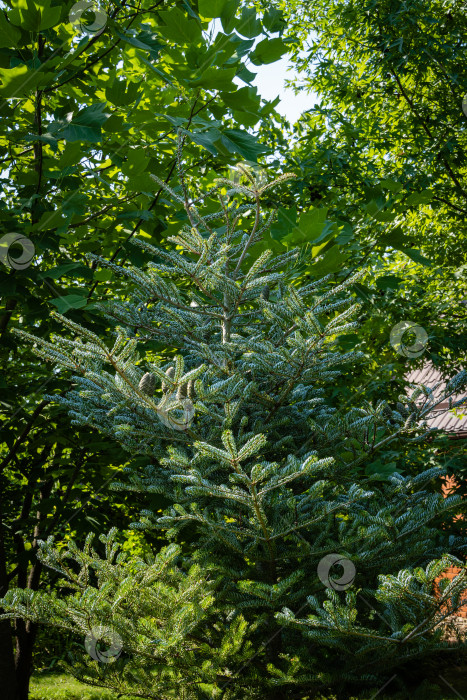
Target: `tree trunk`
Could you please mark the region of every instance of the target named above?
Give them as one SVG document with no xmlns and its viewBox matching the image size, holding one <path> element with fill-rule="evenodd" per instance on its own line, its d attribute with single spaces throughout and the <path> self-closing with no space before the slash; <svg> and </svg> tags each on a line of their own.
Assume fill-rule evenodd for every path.
<svg viewBox="0 0 467 700">
<path fill-rule="evenodd" d="M 11 624 L 9 620 L 0 620 L 0 684 L 2 695 L 2 700 L 17 700 L 17 685 L 16 678 Z M 2 597 L 8 592 L 8 585 L 7 568 L 4 536 L 3 513 L 2 503 L 0 499 L 0 597 Z"/>
<path fill-rule="evenodd" d="M 17 634 L 16 655 L 15 666 L 17 690 L 16 700 L 28 700 L 30 678 L 32 674 L 33 666 L 32 661 L 34 644 L 37 632 L 37 624 L 21 620 L 17 620 L 16 629 Z"/>
<path fill-rule="evenodd" d="M 16 622 L 16 650 L 15 663 L 17 687 L 17 696 L 16 700 L 28 700 L 30 678 L 33 671 L 33 650 L 38 628 L 37 624 L 30 621 L 19 619 Z M 26 586 L 29 590 L 38 591 L 42 568 L 42 564 L 37 560 L 32 566 L 29 573 Z M 37 517 L 32 546 L 32 551 L 37 551 L 38 545 L 38 540 L 41 534 L 41 523 L 43 517 L 40 511 L 37 511 Z M 42 501 L 50 496 L 53 484 L 53 479 L 48 479 L 40 490 L 39 500 Z"/>
<path fill-rule="evenodd" d="M 0 623 L 0 681 L 2 696 L 2 700 L 18 700 L 17 687 L 13 649 L 12 632 L 9 620 L 2 620 Z"/>
</svg>

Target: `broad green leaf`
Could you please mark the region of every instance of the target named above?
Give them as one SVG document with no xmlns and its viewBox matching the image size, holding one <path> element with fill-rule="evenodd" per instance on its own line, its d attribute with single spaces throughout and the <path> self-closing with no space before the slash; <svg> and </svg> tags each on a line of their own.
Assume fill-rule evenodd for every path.
<svg viewBox="0 0 467 700">
<path fill-rule="evenodd" d="M 124 174 L 128 176 L 143 173 L 146 169 L 151 159 L 146 154 L 144 148 L 139 148 L 137 149 L 130 149 L 128 152 L 126 161 L 122 164 L 121 169 Z"/>
<path fill-rule="evenodd" d="M 380 186 L 393 192 L 398 193 L 402 188 L 402 184 L 395 180 L 389 179 L 385 179 L 380 182 Z"/>
<path fill-rule="evenodd" d="M 62 276 L 81 267 L 83 265 L 78 262 L 70 262 L 55 267 L 40 273 L 38 276 L 38 280 L 47 279 L 45 278 L 54 279 L 58 279 Z"/>
<path fill-rule="evenodd" d="M 235 53 L 237 57 L 241 57 L 247 55 L 255 43 L 255 39 L 245 39 L 241 38 L 238 34 L 234 33 L 229 38 L 229 44 L 233 44 L 235 48 Z"/>
<path fill-rule="evenodd" d="M 365 211 L 371 216 L 374 217 L 380 213 L 385 204 L 385 201 L 383 197 L 377 199 L 373 199 L 365 204 L 364 207 Z"/>
<path fill-rule="evenodd" d="M 394 275 L 384 275 L 376 279 L 376 285 L 378 289 L 385 290 L 393 290 L 398 288 L 402 281 L 402 279 Z"/>
<path fill-rule="evenodd" d="M 227 5 L 229 4 L 229 0 L 198 0 L 198 9 L 199 13 L 202 17 L 209 18 L 220 18 L 225 10 Z"/>
<path fill-rule="evenodd" d="M 405 201 L 406 204 L 410 206 L 416 206 L 422 204 L 426 204 L 430 202 L 433 196 L 431 192 L 426 190 L 419 193 L 411 193 Z"/>
<path fill-rule="evenodd" d="M 188 19 L 182 11 L 176 7 L 171 10 L 159 12 L 159 15 L 165 25 L 158 25 L 158 30 L 162 35 L 178 44 L 189 44 L 198 41 L 201 37 L 202 31 L 198 22 L 192 19 Z"/>
<path fill-rule="evenodd" d="M 216 129 L 200 132 L 193 132 L 185 131 L 191 140 L 197 144 L 203 146 L 207 150 L 213 155 L 218 155 L 218 150 L 214 144 L 221 138 L 221 133 Z"/>
<path fill-rule="evenodd" d="M 106 107 L 106 103 L 97 103 L 85 108 L 81 110 L 74 116 L 69 124 L 60 131 L 58 135 L 70 142 L 77 141 L 87 141 L 93 143 L 98 143 L 101 138 L 101 127 L 109 117 L 109 113 L 105 112 Z"/>
<path fill-rule="evenodd" d="M 128 32 L 120 31 L 113 27 L 113 33 L 123 41 L 135 47 L 149 52 L 153 58 L 157 58 L 159 51 L 163 46 L 158 40 L 158 36 L 147 31 L 138 33 L 136 36 Z"/>
<path fill-rule="evenodd" d="M 314 247 L 328 240 L 332 235 L 336 235 L 338 231 L 336 224 L 326 220 L 328 208 L 313 208 L 302 214 L 297 225 L 284 240 L 291 245 L 310 242 Z"/>
<path fill-rule="evenodd" d="M 401 250 L 406 247 L 408 242 L 405 234 L 401 226 L 398 226 L 388 233 L 383 235 L 378 238 L 378 246 L 385 247 L 389 246 L 396 249 Z"/>
<path fill-rule="evenodd" d="M 420 253 L 420 251 L 412 248 L 404 248 L 402 252 L 404 252 L 410 259 L 419 264 L 429 267 L 433 264 L 431 261 Z"/>
<path fill-rule="evenodd" d="M 46 230 L 59 228 L 65 224 L 66 224 L 67 220 L 60 209 L 56 210 L 43 212 L 40 220 L 34 228 L 38 230 Z"/>
<path fill-rule="evenodd" d="M 50 300 L 52 304 L 56 307 L 59 313 L 64 314 L 71 309 L 77 309 L 86 306 L 88 300 L 84 296 L 76 294 L 68 294 L 55 299 Z"/>
<path fill-rule="evenodd" d="M 192 87 L 201 87 L 207 90 L 235 90 L 236 87 L 232 80 L 235 76 L 236 72 L 236 67 L 222 69 L 215 66 L 212 66 L 203 72 L 200 77 L 189 82 Z"/>
<path fill-rule="evenodd" d="M 225 104 L 231 108 L 236 110 L 249 112 L 257 114 L 260 104 L 260 97 L 257 93 L 257 87 L 244 87 L 239 89 L 234 92 L 224 93 L 221 96 Z"/>
<path fill-rule="evenodd" d="M 32 0 L 25 0 L 20 6 L 12 9 L 9 13 L 9 18 L 12 23 L 29 32 L 38 32 L 51 28 L 60 22 L 61 12 L 61 6 L 50 7 L 50 0 L 43 0 L 39 3 Z"/>
<path fill-rule="evenodd" d="M 159 69 L 150 62 L 146 57 L 141 55 L 140 60 L 146 65 L 157 75 L 161 78 L 164 82 L 172 87 L 174 87 L 174 86 L 171 80 Z"/>
<path fill-rule="evenodd" d="M 368 464 L 365 470 L 365 473 L 370 476 L 378 477 L 383 480 L 386 480 L 390 475 L 394 474 L 397 470 L 397 462 L 392 462 L 384 463 L 379 459 L 369 464 Z"/>
<path fill-rule="evenodd" d="M 260 34 L 262 30 L 261 23 L 257 16 L 255 9 L 251 8 L 247 8 L 243 7 L 241 17 L 237 19 L 235 26 L 236 30 L 243 36 L 250 38 L 254 38 Z"/>
<path fill-rule="evenodd" d="M 237 77 L 241 79 L 244 83 L 251 84 L 254 79 L 256 78 L 256 74 L 251 72 L 245 66 L 242 70 L 237 73 Z"/>
<path fill-rule="evenodd" d="M 333 246 L 327 250 L 323 257 L 323 259 L 313 265 L 309 269 L 310 273 L 315 276 L 324 276 L 331 273 L 337 272 L 338 270 L 343 268 L 343 265 L 349 256 L 349 254 L 342 252 L 338 246 Z"/>
<path fill-rule="evenodd" d="M 270 32 L 274 33 L 279 32 L 284 30 L 286 26 L 286 21 L 283 15 L 281 10 L 277 9 L 270 9 L 263 15 L 263 23 L 265 28 Z"/>
<path fill-rule="evenodd" d="M 52 28 L 60 22 L 61 12 L 61 6 L 47 7 L 41 8 L 41 17 L 39 29 L 41 31 Z"/>
<path fill-rule="evenodd" d="M 375 220 L 384 223 L 389 223 L 395 220 L 397 216 L 397 213 L 393 211 L 389 210 L 383 210 L 385 211 L 380 211 L 374 214 L 373 217 Z"/>
<path fill-rule="evenodd" d="M 136 100 L 139 88 L 138 82 L 130 82 L 127 80 L 123 80 L 115 79 L 110 86 L 106 87 L 105 94 L 108 101 L 117 106 L 127 106 Z"/>
<path fill-rule="evenodd" d="M 252 63 L 256 65 L 267 64 L 277 61 L 283 54 L 287 52 L 288 48 L 280 38 L 274 38 L 272 39 L 265 39 L 258 43 L 254 51 L 250 56 Z"/>
<path fill-rule="evenodd" d="M 246 160 L 250 160 L 256 162 L 259 155 L 267 150 L 267 147 L 263 144 L 258 143 L 254 137 L 247 132 L 236 129 L 226 129 L 222 131 L 221 143 L 230 153 L 238 153 L 243 156 Z"/>
<path fill-rule="evenodd" d="M 221 19 L 222 27 L 224 32 L 229 33 L 233 30 L 236 25 L 237 20 L 236 15 L 237 10 L 239 5 L 239 0 L 228 0 L 225 4 L 223 10 L 221 14 Z M 205 1 L 210 2 L 210 0 Z"/>
<path fill-rule="evenodd" d="M 113 278 L 113 274 L 111 270 L 96 270 L 94 273 L 94 280 L 97 281 L 111 281 Z"/>
<path fill-rule="evenodd" d="M 2 12 L 0 12 L 0 48 L 5 48 L 16 47 L 21 36 L 20 30 L 15 26 L 9 22 L 7 20 Z"/>
<path fill-rule="evenodd" d="M 29 70 L 26 65 L 21 65 L 10 69 L 0 68 L 0 77 L 2 84 L 0 87 L 0 96 L 4 98 L 23 97 L 28 95 L 39 87 L 46 87 L 53 79 L 56 73 L 48 72 L 43 72 L 39 70 Z"/>
<path fill-rule="evenodd" d="M 271 237 L 275 240 L 281 241 L 286 236 L 296 227 L 297 219 L 297 211 L 296 207 L 288 209 L 281 207 L 279 207 L 277 214 L 277 219 L 271 227 Z"/>
<path fill-rule="evenodd" d="M 143 221 L 148 221 L 154 219 L 154 212 L 149 210 L 133 209 L 135 210 L 125 211 L 115 217 L 120 220 L 133 220 L 140 219 Z"/>
<path fill-rule="evenodd" d="M 354 237 L 354 232 L 352 226 L 347 222 L 337 222 L 340 229 L 341 229 L 335 240 L 338 245 L 344 245 L 351 241 Z"/>
</svg>

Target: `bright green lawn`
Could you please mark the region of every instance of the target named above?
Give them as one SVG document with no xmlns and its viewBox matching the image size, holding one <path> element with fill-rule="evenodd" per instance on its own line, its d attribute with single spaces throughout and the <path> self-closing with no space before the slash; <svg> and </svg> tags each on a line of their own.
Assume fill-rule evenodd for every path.
<svg viewBox="0 0 467 700">
<path fill-rule="evenodd" d="M 106 690 L 83 685 L 69 675 L 53 673 L 55 674 L 41 674 L 32 678 L 30 700 L 118 700 L 131 700 L 125 696 L 118 696 Z M 459 691 L 452 693 L 446 688 L 447 693 L 439 688 L 432 687 L 432 692 L 426 689 L 421 693 L 412 694 L 411 700 L 452 700 L 465 697 Z M 406 700 L 402 695 L 383 695 L 375 691 L 359 698 L 349 698 L 349 700 L 370 700 L 373 696 L 374 700 Z M 327 700 L 333 700 L 333 698 L 327 698 Z"/>
<path fill-rule="evenodd" d="M 32 678 L 31 687 L 30 700 L 117 700 L 117 695 L 109 691 L 88 686 L 79 682 L 69 675 L 61 674 L 51 674 L 41 675 Z M 123 700 L 123 696 L 119 696 L 119 700 Z"/>
</svg>

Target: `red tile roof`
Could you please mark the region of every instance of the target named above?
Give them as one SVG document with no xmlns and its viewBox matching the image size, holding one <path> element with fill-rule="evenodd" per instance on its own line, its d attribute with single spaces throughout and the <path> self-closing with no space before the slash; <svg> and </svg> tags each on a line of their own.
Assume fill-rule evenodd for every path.
<svg viewBox="0 0 467 700">
<path fill-rule="evenodd" d="M 454 412 L 449 410 L 449 406 L 448 401 L 441 401 L 436 407 L 427 421 L 430 428 L 436 428 L 448 433 L 454 433 L 457 435 L 467 436 L 467 415 L 462 418 L 456 416 Z M 431 363 L 427 363 L 423 368 L 411 371 L 405 378 L 411 383 L 417 385 L 422 384 L 432 389 L 441 381 L 441 386 L 436 389 L 434 393 L 435 398 L 442 395 L 445 386 L 447 382 L 439 371 Z M 467 405 L 457 407 L 457 413 L 467 414 Z M 462 398 L 466 393 L 451 395 L 453 402 Z"/>
</svg>

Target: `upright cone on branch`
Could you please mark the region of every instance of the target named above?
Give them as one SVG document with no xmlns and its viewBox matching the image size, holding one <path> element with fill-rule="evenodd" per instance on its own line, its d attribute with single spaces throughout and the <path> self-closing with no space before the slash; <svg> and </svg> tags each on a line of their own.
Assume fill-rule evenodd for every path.
<svg viewBox="0 0 467 700">
<path fill-rule="evenodd" d="M 173 367 L 169 367 L 165 373 L 168 378 L 173 378 L 175 373 L 175 368 Z M 164 381 L 162 384 L 162 389 L 163 393 L 167 393 L 170 389 L 170 388 Z"/>
<path fill-rule="evenodd" d="M 176 396 L 178 400 L 182 400 L 186 398 L 187 396 L 187 384 L 181 384 L 178 388 Z"/>
<path fill-rule="evenodd" d="M 153 396 L 155 392 L 156 384 L 155 376 L 150 373 L 145 373 L 141 379 L 139 383 L 139 390 L 143 392 L 149 396 Z"/>
</svg>

